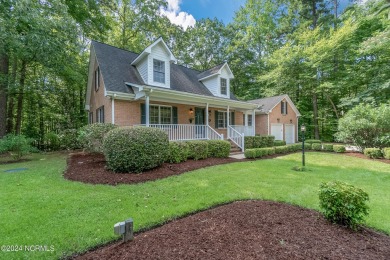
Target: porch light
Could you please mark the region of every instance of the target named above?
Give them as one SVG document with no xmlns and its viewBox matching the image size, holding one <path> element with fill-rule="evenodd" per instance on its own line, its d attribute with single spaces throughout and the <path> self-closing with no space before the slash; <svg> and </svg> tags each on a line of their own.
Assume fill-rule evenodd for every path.
<svg viewBox="0 0 390 260">
<path fill-rule="evenodd" d="M 303 123 L 301 126 L 302 138 L 302 165 L 304 168 L 305 164 L 305 149 L 304 145 L 305 141 L 305 135 L 306 127 Z"/>
<path fill-rule="evenodd" d="M 293 123 L 293 121 L 294 120 L 290 119 L 290 123 Z"/>
<path fill-rule="evenodd" d="M 193 113 L 193 109 L 191 107 L 189 110 L 189 114 L 192 115 Z"/>
<path fill-rule="evenodd" d="M 280 122 L 280 118 L 277 118 L 277 122 L 279 123 Z"/>
</svg>

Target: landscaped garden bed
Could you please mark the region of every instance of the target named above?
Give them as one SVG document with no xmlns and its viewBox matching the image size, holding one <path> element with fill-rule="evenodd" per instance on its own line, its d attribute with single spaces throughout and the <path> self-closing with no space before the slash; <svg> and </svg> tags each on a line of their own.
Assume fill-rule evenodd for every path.
<svg viewBox="0 0 390 260">
<path fill-rule="evenodd" d="M 332 224 L 325 220 L 319 212 L 287 204 L 267 201 L 241 201 L 207 210 L 169 223 L 157 228 L 136 235 L 134 241 L 125 243 L 119 241 L 74 258 L 81 259 L 276 259 L 361 259 L 387 259 L 390 255 L 390 237 L 367 228 L 363 228 L 360 232 L 355 232 L 340 226 Z"/>
</svg>

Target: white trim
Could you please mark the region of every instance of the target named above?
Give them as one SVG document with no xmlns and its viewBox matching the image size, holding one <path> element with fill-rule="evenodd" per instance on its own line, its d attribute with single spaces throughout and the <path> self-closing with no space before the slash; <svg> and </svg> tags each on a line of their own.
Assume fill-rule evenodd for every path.
<svg viewBox="0 0 390 260">
<path fill-rule="evenodd" d="M 269 114 L 267 114 L 267 124 L 268 132 L 267 130 L 269 136 L 270 134 L 270 123 Z"/>
<path fill-rule="evenodd" d="M 296 113 L 297 117 L 301 116 L 301 115 L 297 109 L 292 101 L 287 94 L 282 96 L 281 96 L 276 103 L 269 111 L 269 113 L 273 111 L 272 110 L 284 99 L 289 103 L 291 107 L 294 111 Z"/>
<path fill-rule="evenodd" d="M 111 107 L 112 105 L 111 109 L 112 111 L 111 110 L 112 121 L 111 119 L 112 124 L 115 124 L 115 95 L 114 95 L 111 100 Z"/>
<path fill-rule="evenodd" d="M 135 65 L 140 61 L 146 56 L 150 54 L 151 54 L 152 50 L 153 47 L 159 43 L 162 43 L 165 48 L 168 52 L 170 57 L 170 62 L 177 62 L 177 59 L 176 59 L 171 51 L 166 44 L 162 37 L 160 37 L 150 45 L 147 47 L 145 49 L 142 53 L 138 55 L 136 59 L 131 63 L 131 65 Z"/>
<path fill-rule="evenodd" d="M 202 81 L 213 76 L 220 75 L 222 71 L 222 70 L 226 65 L 227 67 L 230 78 L 229 76 L 229 79 L 233 79 L 234 77 L 234 76 L 227 62 L 224 63 L 224 64 L 217 72 L 202 78 L 197 81 Z"/>
<path fill-rule="evenodd" d="M 206 125 L 209 126 L 209 111 L 208 113 L 209 109 L 209 105 L 210 104 L 206 103 L 206 113 L 205 111 L 206 115 Z"/>
<path fill-rule="evenodd" d="M 150 124 L 150 111 L 149 107 L 150 109 L 149 95 L 146 95 L 145 98 L 145 123 L 148 128 Z"/>
<path fill-rule="evenodd" d="M 254 131 L 253 136 L 257 135 L 256 134 L 256 123 L 255 116 L 256 118 L 255 110 L 255 108 L 252 113 L 252 121 L 253 133 Z"/>
</svg>

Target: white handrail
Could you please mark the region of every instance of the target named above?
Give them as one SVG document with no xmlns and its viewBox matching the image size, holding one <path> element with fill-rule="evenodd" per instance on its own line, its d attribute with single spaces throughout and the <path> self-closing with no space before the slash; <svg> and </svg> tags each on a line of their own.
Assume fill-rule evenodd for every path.
<svg viewBox="0 0 390 260">
<path fill-rule="evenodd" d="M 207 125 L 180 124 L 150 124 L 149 127 L 157 128 L 165 131 L 167 134 L 170 141 L 174 141 L 197 140 L 208 140 L 206 139 L 214 140 L 218 140 L 223 139 L 223 135 L 217 133 L 214 129 Z M 141 126 L 147 126 L 145 125 L 138 125 Z"/>
<path fill-rule="evenodd" d="M 240 133 L 244 133 L 245 136 L 254 136 L 254 127 L 252 126 L 236 125 L 230 125 L 231 127 Z"/>
<path fill-rule="evenodd" d="M 231 126 L 230 125 L 227 127 L 228 133 L 228 139 L 229 139 L 239 147 L 244 153 L 244 133 L 240 133 L 235 129 Z"/>
</svg>

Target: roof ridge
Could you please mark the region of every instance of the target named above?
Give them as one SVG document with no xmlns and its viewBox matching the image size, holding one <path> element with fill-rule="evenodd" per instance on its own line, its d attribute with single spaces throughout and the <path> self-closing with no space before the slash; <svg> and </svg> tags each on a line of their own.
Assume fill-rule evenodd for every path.
<svg viewBox="0 0 390 260">
<path fill-rule="evenodd" d="M 225 61 L 223 62 L 218 64 L 210 68 L 203 71 L 200 72 L 202 73 L 208 71 L 217 67 L 226 64 L 224 63 L 228 63 Z"/>
<path fill-rule="evenodd" d="M 106 45 L 117 49 L 129 52 L 134 54 L 138 55 L 141 53 L 137 53 L 123 48 L 118 47 L 105 43 L 95 40 L 91 40 L 91 42 L 94 42 Z"/>
</svg>

